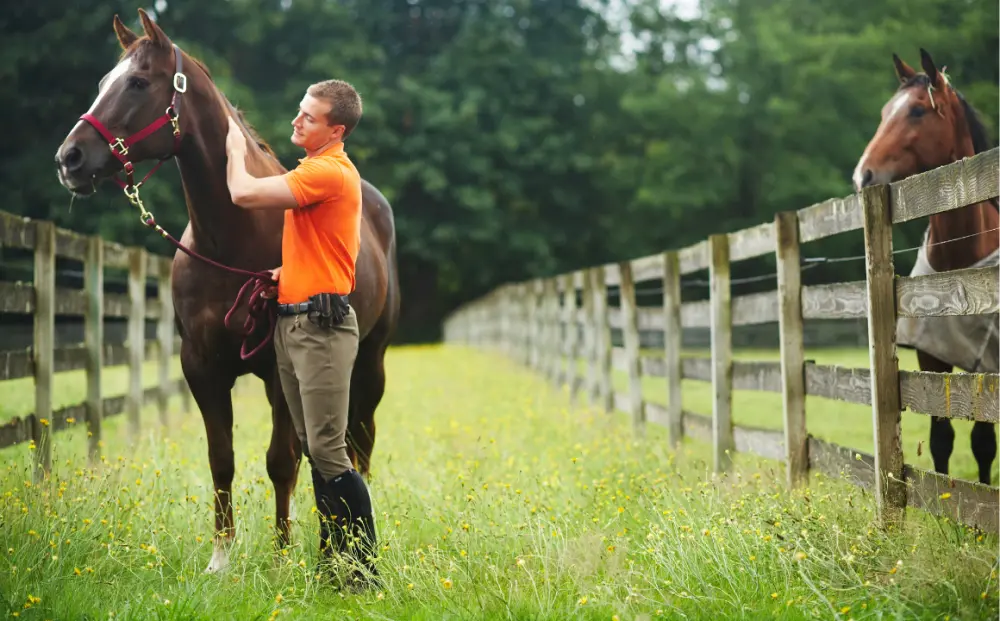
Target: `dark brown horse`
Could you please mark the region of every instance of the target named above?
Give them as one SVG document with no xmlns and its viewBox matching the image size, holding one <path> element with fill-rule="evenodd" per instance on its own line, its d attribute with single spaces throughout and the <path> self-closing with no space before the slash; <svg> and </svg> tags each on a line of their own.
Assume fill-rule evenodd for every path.
<svg viewBox="0 0 1000 621">
<path fill-rule="evenodd" d="M 901 83 L 895 94 L 883 107 L 881 123 L 860 159 L 854 173 L 855 188 L 893 182 L 991 149 L 986 131 L 975 110 L 951 85 L 943 71 L 939 71 L 928 53 L 921 48 L 922 73 L 918 73 L 894 54 L 895 71 Z M 949 373 L 957 366 L 969 372 L 997 372 L 995 331 L 996 316 L 988 317 L 951 317 L 914 320 L 901 319 L 899 323 L 900 345 L 916 348 L 920 370 Z M 930 216 L 924 244 L 918 257 L 914 273 L 941 272 L 971 267 L 995 255 L 1000 245 L 1000 219 L 995 201 L 989 201 Z M 998 450 L 994 423 L 976 422 L 971 433 L 971 448 L 979 467 L 979 482 L 989 484 L 991 466 Z M 936 471 L 946 475 L 955 435 L 949 418 L 932 417 L 930 433 L 930 448 Z M 956 332 L 970 337 L 961 341 L 948 338 Z"/>
<path fill-rule="evenodd" d="M 229 267 L 258 273 L 281 265 L 282 211 L 247 211 L 232 203 L 226 180 L 226 152 L 227 116 L 234 116 L 248 135 L 247 169 L 256 177 L 286 172 L 270 149 L 259 139 L 215 85 L 206 67 L 177 48 L 143 10 L 139 12 L 145 35 L 134 34 L 115 15 L 113 28 L 124 51 L 117 65 L 101 80 L 99 93 L 88 113 L 72 129 L 56 153 L 60 182 L 74 194 L 92 194 L 95 183 L 124 170 L 131 182 L 132 163 L 174 157 L 180 170 L 189 219 L 180 241 L 194 252 Z M 279 382 L 273 347 L 267 346 L 248 359 L 241 357 L 242 333 L 226 327 L 225 318 L 248 276 L 231 273 L 177 250 L 173 262 L 172 292 L 177 326 L 182 337 L 181 356 L 182 370 L 201 412 L 205 426 L 215 494 L 215 546 L 207 571 L 216 571 L 228 565 L 228 545 L 235 531 L 230 492 L 234 475 L 232 386 L 238 376 L 251 373 L 262 380 L 272 409 L 272 435 L 266 458 L 267 470 L 275 488 L 278 547 L 288 544 L 290 499 L 297 480 L 301 451 Z M 374 414 L 385 389 L 383 357 L 397 323 L 400 303 L 393 213 L 386 199 L 369 182 L 363 182 L 363 214 L 355 290 L 350 296 L 358 318 L 361 340 L 351 383 L 348 447 L 358 470 L 367 477 L 375 435 Z M 250 338 L 262 343 L 268 326 L 266 318 Z M 234 326 L 242 326 L 248 310 L 243 305 L 234 316 Z M 131 208 L 123 196 L 123 208 Z"/>
</svg>

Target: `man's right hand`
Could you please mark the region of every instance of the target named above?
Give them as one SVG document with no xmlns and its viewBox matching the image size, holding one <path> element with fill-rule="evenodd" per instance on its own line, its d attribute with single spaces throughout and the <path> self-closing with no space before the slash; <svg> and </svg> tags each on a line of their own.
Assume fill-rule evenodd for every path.
<svg viewBox="0 0 1000 621">
<path fill-rule="evenodd" d="M 272 299 L 277 297 L 277 284 L 268 286 L 261 294 L 261 297 L 268 299 Z M 270 270 L 272 280 L 276 283 L 279 281 L 281 269 L 281 266 Z"/>
</svg>

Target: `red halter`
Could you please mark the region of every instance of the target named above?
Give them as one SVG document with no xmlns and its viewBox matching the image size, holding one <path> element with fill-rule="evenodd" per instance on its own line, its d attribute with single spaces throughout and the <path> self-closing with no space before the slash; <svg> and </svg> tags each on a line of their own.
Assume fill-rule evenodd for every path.
<svg viewBox="0 0 1000 621">
<path fill-rule="evenodd" d="M 141 130 L 124 139 L 114 136 L 101 121 L 88 112 L 79 117 L 94 127 L 108 143 L 111 151 L 122 164 L 128 181 L 123 183 L 115 174 L 112 178 L 124 191 L 133 203 L 137 201 L 139 187 L 168 159 L 176 155 L 180 146 L 179 112 L 179 95 L 187 91 L 187 79 L 182 70 L 182 56 L 177 46 L 173 45 L 176 69 L 173 78 L 174 91 L 171 102 L 165 113 Z M 174 139 L 173 152 L 158 162 L 140 182 L 134 183 L 134 166 L 127 156 L 130 147 L 150 136 L 169 123 L 172 125 Z"/>
</svg>

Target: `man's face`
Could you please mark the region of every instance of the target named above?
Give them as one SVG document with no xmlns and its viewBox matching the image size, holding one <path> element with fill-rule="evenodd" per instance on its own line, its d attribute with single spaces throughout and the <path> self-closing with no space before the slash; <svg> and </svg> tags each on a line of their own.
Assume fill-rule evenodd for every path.
<svg viewBox="0 0 1000 621">
<path fill-rule="evenodd" d="M 307 150 L 314 150 L 333 142 L 342 136 L 344 129 L 344 125 L 330 125 L 326 116 L 331 108 L 329 103 L 306 94 L 300 103 L 299 112 L 292 121 L 293 131 L 291 138 L 292 143 Z"/>
</svg>

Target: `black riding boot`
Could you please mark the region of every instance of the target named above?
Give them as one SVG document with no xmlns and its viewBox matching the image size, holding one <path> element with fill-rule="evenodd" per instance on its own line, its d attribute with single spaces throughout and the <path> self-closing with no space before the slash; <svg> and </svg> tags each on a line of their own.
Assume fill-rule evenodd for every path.
<svg viewBox="0 0 1000 621">
<path fill-rule="evenodd" d="M 371 503 L 367 488 L 359 473 L 352 468 L 328 481 L 323 478 L 316 469 L 312 468 L 316 503 L 320 519 L 320 549 L 321 561 L 332 559 L 335 555 L 348 553 L 373 577 L 378 576 L 374 561 L 377 542 Z M 364 570 L 354 569 L 348 587 L 355 588 L 368 586 L 369 577 Z"/>
</svg>

